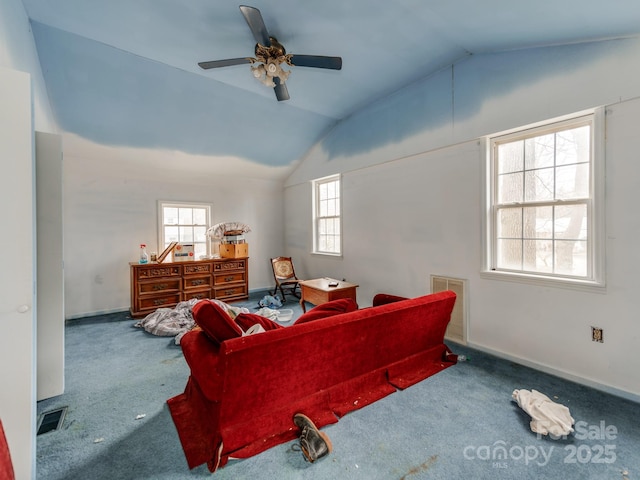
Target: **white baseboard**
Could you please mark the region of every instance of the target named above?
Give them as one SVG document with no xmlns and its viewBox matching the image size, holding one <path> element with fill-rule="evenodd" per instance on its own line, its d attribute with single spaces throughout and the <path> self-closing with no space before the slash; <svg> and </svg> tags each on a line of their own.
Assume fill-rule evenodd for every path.
<svg viewBox="0 0 640 480">
<path fill-rule="evenodd" d="M 575 375 L 570 373 L 547 365 L 543 365 L 523 358 L 518 357 L 477 344 L 471 342 L 467 342 L 466 347 L 472 348 L 505 360 L 515 363 L 565 379 L 606 393 L 638 403 L 640 403 L 640 395 L 634 393 L 619 389 L 615 387 L 597 382 L 591 379 Z"/>
</svg>

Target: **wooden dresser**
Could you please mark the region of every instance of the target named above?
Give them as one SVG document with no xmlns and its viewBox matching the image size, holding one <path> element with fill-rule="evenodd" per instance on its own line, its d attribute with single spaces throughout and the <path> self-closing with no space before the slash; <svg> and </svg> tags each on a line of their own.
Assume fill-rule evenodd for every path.
<svg viewBox="0 0 640 480">
<path fill-rule="evenodd" d="M 174 308 L 177 303 L 195 298 L 215 298 L 226 302 L 244 299 L 248 299 L 248 258 L 222 258 L 216 259 L 170 263 L 172 262 L 140 264 L 135 262 L 130 262 L 131 292 L 131 307 L 130 312 L 133 317 L 143 317 L 159 308 Z"/>
</svg>

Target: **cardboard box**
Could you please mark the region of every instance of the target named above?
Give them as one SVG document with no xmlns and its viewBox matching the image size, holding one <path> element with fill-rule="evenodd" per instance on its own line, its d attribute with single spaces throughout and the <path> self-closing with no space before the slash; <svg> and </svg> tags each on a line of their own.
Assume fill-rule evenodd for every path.
<svg viewBox="0 0 640 480">
<path fill-rule="evenodd" d="M 172 254 L 173 252 L 173 262 L 177 262 L 192 261 L 194 260 L 194 244 L 177 244 L 173 249 Z"/>
<path fill-rule="evenodd" d="M 222 243 L 219 247 L 219 253 L 222 258 L 237 258 L 248 257 L 248 243 L 232 244 L 228 244 Z"/>
</svg>

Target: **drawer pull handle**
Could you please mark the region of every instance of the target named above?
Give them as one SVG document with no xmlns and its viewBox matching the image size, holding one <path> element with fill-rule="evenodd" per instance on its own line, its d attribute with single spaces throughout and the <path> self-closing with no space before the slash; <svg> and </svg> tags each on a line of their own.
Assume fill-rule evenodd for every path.
<svg viewBox="0 0 640 480">
<path fill-rule="evenodd" d="M 198 286 L 204 284 L 205 284 L 205 280 L 201 279 L 199 279 L 191 282 L 192 286 Z"/>
<path fill-rule="evenodd" d="M 157 284 L 153 286 L 153 290 L 163 290 L 168 288 L 168 285 L 166 284 Z"/>
<path fill-rule="evenodd" d="M 157 299 L 153 301 L 155 306 L 161 305 L 167 303 L 167 299 Z"/>
<path fill-rule="evenodd" d="M 234 280 L 234 277 L 232 276 L 227 276 L 229 277 L 225 277 L 224 281 L 226 282 L 230 282 Z"/>
<path fill-rule="evenodd" d="M 226 289 L 225 294 L 229 296 L 229 295 L 233 295 L 235 292 L 235 290 L 233 289 L 229 289 L 231 290 L 227 290 Z"/>
</svg>

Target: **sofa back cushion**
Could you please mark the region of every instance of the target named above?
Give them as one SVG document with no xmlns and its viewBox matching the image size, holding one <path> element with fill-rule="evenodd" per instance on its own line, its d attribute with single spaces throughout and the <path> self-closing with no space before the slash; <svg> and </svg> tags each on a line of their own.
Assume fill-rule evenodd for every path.
<svg viewBox="0 0 640 480">
<path fill-rule="evenodd" d="M 297 325 L 323 318 L 325 318 L 340 314 L 354 311 L 358 309 L 357 303 L 353 299 L 347 298 L 330 301 L 326 303 L 316 306 L 312 309 L 299 317 L 294 324 Z"/>
<path fill-rule="evenodd" d="M 372 306 L 376 306 L 383 305 L 400 301 L 406 300 L 409 298 L 390 294 L 380 293 L 375 295 L 373 299 Z"/>
<path fill-rule="evenodd" d="M 236 322 L 217 304 L 208 300 L 201 300 L 192 308 L 192 315 L 197 325 L 201 327 L 209 339 L 218 344 L 228 339 L 242 336 L 243 332 Z"/>
</svg>

